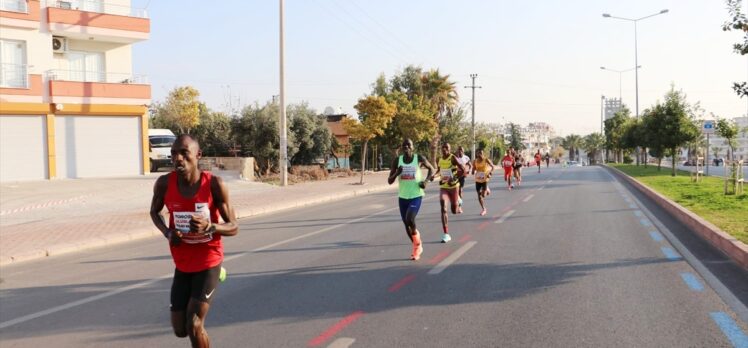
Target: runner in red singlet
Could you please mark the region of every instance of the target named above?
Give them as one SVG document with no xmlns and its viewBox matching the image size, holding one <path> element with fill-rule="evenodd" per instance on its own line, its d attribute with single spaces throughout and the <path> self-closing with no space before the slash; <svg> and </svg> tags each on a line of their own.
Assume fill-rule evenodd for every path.
<svg viewBox="0 0 748 348">
<path fill-rule="evenodd" d="M 176 267 L 171 290 L 171 321 L 175 335 L 179 337 L 189 337 L 193 347 L 210 347 L 209 338 L 205 329 L 204 323 L 217 287 L 222 269 L 223 253 L 222 236 L 232 236 L 237 234 L 238 226 L 234 211 L 229 202 L 228 190 L 222 179 L 198 168 L 198 163 L 201 153 L 198 142 L 189 135 L 180 135 L 171 147 L 171 155 L 176 170 L 158 178 L 155 184 L 150 213 L 153 222 L 169 241 L 170 249 Z M 168 208 L 169 216 L 168 227 L 161 214 L 164 205 Z M 219 214 L 225 223 L 219 223 Z"/>
<path fill-rule="evenodd" d="M 504 170 L 504 179 L 507 184 L 508 189 L 511 191 L 512 187 L 511 178 L 512 180 L 512 174 L 514 166 L 514 158 L 511 154 L 511 150 L 507 148 L 505 155 L 501 161 L 501 165 Z"/>
</svg>

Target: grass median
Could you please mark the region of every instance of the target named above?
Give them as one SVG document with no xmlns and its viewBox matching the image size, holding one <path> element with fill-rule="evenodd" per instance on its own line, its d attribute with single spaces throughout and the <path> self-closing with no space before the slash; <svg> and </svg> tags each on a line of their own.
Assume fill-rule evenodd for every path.
<svg viewBox="0 0 748 348">
<path fill-rule="evenodd" d="M 705 219 L 744 243 L 748 243 L 748 193 L 740 196 L 730 195 L 724 195 L 724 180 L 716 177 L 704 177 L 702 181 L 698 183 L 692 182 L 689 172 L 677 170 L 677 177 L 671 177 L 671 167 L 662 167 L 661 171 L 657 171 L 657 166 L 648 165 L 648 167 L 622 164 L 611 164 L 611 166 L 620 170 Z"/>
</svg>

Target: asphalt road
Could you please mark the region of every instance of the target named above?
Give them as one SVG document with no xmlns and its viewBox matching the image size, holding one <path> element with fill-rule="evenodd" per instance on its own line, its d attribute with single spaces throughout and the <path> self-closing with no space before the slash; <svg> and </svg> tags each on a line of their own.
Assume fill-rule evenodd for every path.
<svg viewBox="0 0 748 348">
<path fill-rule="evenodd" d="M 408 260 L 411 249 L 398 215 L 395 192 L 382 193 L 241 221 L 240 235 L 225 239 L 228 280 L 218 288 L 206 325 L 215 347 L 748 347 L 747 324 L 748 275 L 702 243 L 681 234 L 681 229 L 598 166 L 548 169 L 539 175 L 528 171 L 522 186 L 510 192 L 494 177 L 488 215 L 481 218 L 472 182 L 465 189 L 465 214 L 450 217 L 451 243 L 439 244 L 441 229 L 435 184 L 430 187 L 417 221 L 425 243 L 425 253 L 418 263 Z M 165 239 L 149 240 L 2 268 L 0 288 L 0 340 L 2 347 L 186 347 L 190 341 L 172 336 L 169 322 L 168 297 L 173 267 Z"/>
</svg>

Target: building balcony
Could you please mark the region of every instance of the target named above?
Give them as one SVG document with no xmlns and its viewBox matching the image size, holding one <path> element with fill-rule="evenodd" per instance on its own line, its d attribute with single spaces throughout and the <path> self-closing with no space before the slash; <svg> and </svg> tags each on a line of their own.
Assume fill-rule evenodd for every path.
<svg viewBox="0 0 748 348">
<path fill-rule="evenodd" d="M 48 70 L 50 102 L 60 104 L 111 104 L 134 105 L 146 105 L 151 103 L 151 87 L 145 76 L 128 74 L 70 70 Z"/>
<path fill-rule="evenodd" d="M 42 76 L 37 74 L 28 74 L 28 68 L 26 65 L 4 64 L 0 64 L 0 102 L 29 103 L 39 103 L 43 102 L 43 97 Z"/>
<path fill-rule="evenodd" d="M 83 40 L 93 40 L 109 42 L 132 43 L 149 39 L 150 21 L 145 10 L 139 9 L 133 9 L 129 7 L 96 1 L 55 1 L 47 1 L 47 19 L 50 31 L 53 35 Z"/>
<path fill-rule="evenodd" d="M 5 27 L 12 27 L 26 29 L 40 29 L 40 4 L 38 0 L 0 0 L 0 26 Z"/>
</svg>

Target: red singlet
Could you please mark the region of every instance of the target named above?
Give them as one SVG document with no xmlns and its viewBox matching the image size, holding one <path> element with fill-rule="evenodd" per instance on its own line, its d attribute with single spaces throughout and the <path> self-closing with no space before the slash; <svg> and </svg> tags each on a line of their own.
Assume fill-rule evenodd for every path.
<svg viewBox="0 0 748 348">
<path fill-rule="evenodd" d="M 212 174 L 207 171 L 201 171 L 200 186 L 196 195 L 192 197 L 185 197 L 180 194 L 177 183 L 178 174 L 173 170 L 168 176 L 168 185 L 164 202 L 169 212 L 169 228 L 176 228 L 183 233 L 182 242 L 177 246 L 170 246 L 172 256 L 177 269 L 183 272 L 199 272 L 219 265 L 223 259 L 223 247 L 220 234 L 216 233 L 208 235 L 189 233 L 189 221 L 192 214 L 201 214 L 209 215 L 212 223 L 218 223 L 218 211 L 214 204 L 211 189 Z"/>
</svg>

